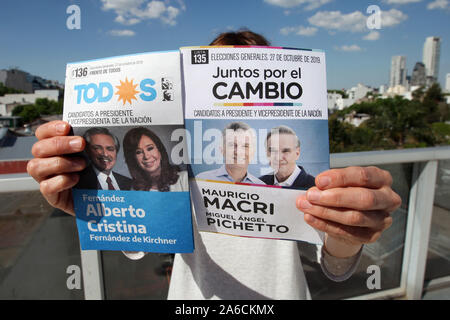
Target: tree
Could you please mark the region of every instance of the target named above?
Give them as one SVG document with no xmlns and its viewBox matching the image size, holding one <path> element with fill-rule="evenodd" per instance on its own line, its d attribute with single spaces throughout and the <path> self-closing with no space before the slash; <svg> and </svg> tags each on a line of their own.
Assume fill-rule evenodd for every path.
<svg viewBox="0 0 450 320">
<path fill-rule="evenodd" d="M 444 100 L 441 88 L 439 84 L 438 83 L 434 83 L 425 93 L 424 98 L 424 100 L 428 100 L 433 101 L 437 103 L 442 101 Z"/>
<path fill-rule="evenodd" d="M 424 93 L 422 104 L 426 111 L 426 119 L 429 124 L 440 121 L 442 117 L 441 113 L 439 111 L 438 105 L 444 101 L 443 95 L 439 84 L 435 83 Z"/>
<path fill-rule="evenodd" d="M 450 144 L 450 124 L 448 124 L 441 122 L 436 122 L 438 123 L 433 123 L 432 126 L 433 132 L 436 137 L 436 138 L 440 144 Z"/>
<path fill-rule="evenodd" d="M 35 105 L 31 104 L 27 104 L 29 105 L 21 105 L 14 108 L 11 115 L 23 117 L 22 118 L 25 123 L 30 122 L 40 117 L 40 115 Z"/>
<path fill-rule="evenodd" d="M 449 106 L 443 102 L 439 102 L 443 97 L 438 85 L 432 87 L 424 93 L 422 98 L 417 98 L 410 101 L 400 96 L 355 104 L 330 116 L 329 120 L 330 138 L 330 152 L 344 152 L 368 150 L 402 148 L 433 146 L 437 144 L 449 144 L 448 135 L 443 133 L 446 127 L 434 123 L 441 123 L 449 117 Z M 368 114 L 370 118 L 357 127 L 343 121 L 348 113 L 363 113 Z"/>
<path fill-rule="evenodd" d="M 12 112 L 12 115 L 22 117 L 24 122 L 30 122 L 44 115 L 61 114 L 63 113 L 63 100 L 55 101 L 50 100 L 46 98 L 37 98 L 34 104 L 20 105 L 15 107 Z"/>
<path fill-rule="evenodd" d="M 0 84 L 0 96 L 4 96 L 6 94 L 19 93 L 23 93 L 24 91 L 19 90 L 12 88 L 6 87 L 1 81 Z"/>
<path fill-rule="evenodd" d="M 426 87 L 422 86 L 420 87 L 414 91 L 412 93 L 413 100 L 419 100 L 421 101 L 424 95 L 424 92 L 425 88 Z"/>
<path fill-rule="evenodd" d="M 62 101 L 53 101 L 49 100 L 46 98 L 38 98 L 40 99 L 36 99 L 35 105 L 40 115 L 61 114 L 63 111 L 63 105 Z"/>
</svg>

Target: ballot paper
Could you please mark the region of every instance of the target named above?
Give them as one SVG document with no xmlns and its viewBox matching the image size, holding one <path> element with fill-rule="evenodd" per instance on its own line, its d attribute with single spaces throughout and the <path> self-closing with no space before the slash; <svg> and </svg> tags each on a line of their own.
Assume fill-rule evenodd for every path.
<svg viewBox="0 0 450 320">
<path fill-rule="evenodd" d="M 86 147 L 83 155 L 88 163 L 87 168 L 81 173 L 79 183 L 72 189 L 80 241 L 82 250 L 115 250 L 172 253 L 193 251 L 193 240 L 187 165 L 176 151 L 186 149 L 182 100 L 182 88 L 180 62 L 180 52 L 175 51 L 135 54 L 67 64 L 63 119 L 73 127 L 74 134 L 86 137 Z"/>
<path fill-rule="evenodd" d="M 306 241 L 312 243 L 321 244 L 322 240 L 318 232 L 304 221 L 303 213 L 296 208 L 296 198 L 314 185 L 315 176 L 329 168 L 329 149 L 325 53 L 317 50 L 250 46 L 181 47 L 185 98 L 185 125 L 189 133 L 190 183 L 197 224 L 200 231 L 221 233 L 237 236 Z"/>
</svg>

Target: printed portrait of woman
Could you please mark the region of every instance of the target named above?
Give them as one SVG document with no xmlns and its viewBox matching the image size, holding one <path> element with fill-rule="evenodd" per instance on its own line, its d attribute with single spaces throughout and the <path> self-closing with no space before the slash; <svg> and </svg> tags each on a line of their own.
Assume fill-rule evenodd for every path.
<svg viewBox="0 0 450 320">
<path fill-rule="evenodd" d="M 143 127 L 130 129 L 126 134 L 123 141 L 123 145 L 125 160 L 133 180 L 132 185 L 132 190 L 151 191 L 188 191 L 188 176 L 187 171 L 180 171 L 178 166 L 170 164 L 167 151 L 160 139 L 155 133 L 148 129 Z"/>
</svg>

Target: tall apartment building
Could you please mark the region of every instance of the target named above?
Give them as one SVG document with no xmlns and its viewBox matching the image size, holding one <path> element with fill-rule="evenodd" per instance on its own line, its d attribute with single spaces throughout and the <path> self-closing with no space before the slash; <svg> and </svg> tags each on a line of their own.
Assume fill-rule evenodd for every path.
<svg viewBox="0 0 450 320">
<path fill-rule="evenodd" d="M 7 87 L 12 88 L 23 91 L 27 93 L 33 93 L 33 86 L 32 82 L 28 78 L 28 73 L 17 69 L 12 69 L 10 70 L 0 70 L 0 82 Z"/>
<path fill-rule="evenodd" d="M 414 67 L 411 77 L 411 86 L 425 86 L 426 84 L 426 71 L 425 66 L 422 62 L 417 62 Z"/>
<path fill-rule="evenodd" d="M 440 53 L 440 38 L 432 36 L 433 37 L 427 37 L 424 44 L 423 53 L 423 62 L 425 66 L 426 70 L 426 74 L 427 78 L 431 78 L 436 82 L 438 78 L 439 67 Z"/>
<path fill-rule="evenodd" d="M 450 93 L 450 73 L 447 73 L 446 78 L 445 91 L 448 93 Z"/>
<path fill-rule="evenodd" d="M 393 56 L 392 59 L 391 63 L 390 80 L 390 87 L 394 87 L 398 85 L 406 86 L 406 57 L 404 56 Z"/>
<path fill-rule="evenodd" d="M 48 80 L 38 76 L 32 75 L 30 73 L 17 69 L 11 69 L 7 70 L 0 70 L 0 81 L 4 86 L 18 90 L 20 90 L 26 93 L 32 93 L 38 90 L 58 89 L 62 89 L 65 87 L 56 81 Z"/>
</svg>

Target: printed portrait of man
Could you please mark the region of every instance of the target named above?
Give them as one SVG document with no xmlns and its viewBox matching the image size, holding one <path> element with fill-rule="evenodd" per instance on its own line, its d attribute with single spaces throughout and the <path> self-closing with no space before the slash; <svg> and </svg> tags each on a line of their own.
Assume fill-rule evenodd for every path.
<svg viewBox="0 0 450 320">
<path fill-rule="evenodd" d="M 173 82 L 171 78 L 162 78 L 161 81 L 161 86 L 163 90 L 169 90 L 173 89 Z"/>
<path fill-rule="evenodd" d="M 120 148 L 119 140 L 106 128 L 91 128 L 86 131 L 83 136 L 86 142 L 85 152 L 89 159 L 90 163 L 80 174 L 80 179 L 76 187 L 79 189 L 116 190 L 131 190 L 131 179 L 113 171 L 114 166 L 116 165 L 117 155 Z"/>
<path fill-rule="evenodd" d="M 293 189 L 306 190 L 315 185 L 315 177 L 307 173 L 303 167 L 296 164 L 301 155 L 300 141 L 294 130 L 287 126 L 282 125 L 272 129 L 267 135 L 265 144 L 267 157 L 273 170 L 272 174 L 265 175 L 259 178 L 267 185 L 275 185 Z"/>
<path fill-rule="evenodd" d="M 173 91 L 171 90 L 164 90 L 163 93 L 163 101 L 173 101 L 174 99 L 173 95 Z"/>
<path fill-rule="evenodd" d="M 254 132 L 249 125 L 243 122 L 232 122 L 225 127 L 222 132 L 222 145 L 220 149 L 224 158 L 225 164 L 217 169 L 204 172 L 197 175 L 196 178 L 201 179 L 221 181 L 238 182 L 256 184 L 264 184 L 262 181 L 248 172 L 248 167 L 255 154 L 256 148 L 256 137 Z"/>
</svg>

